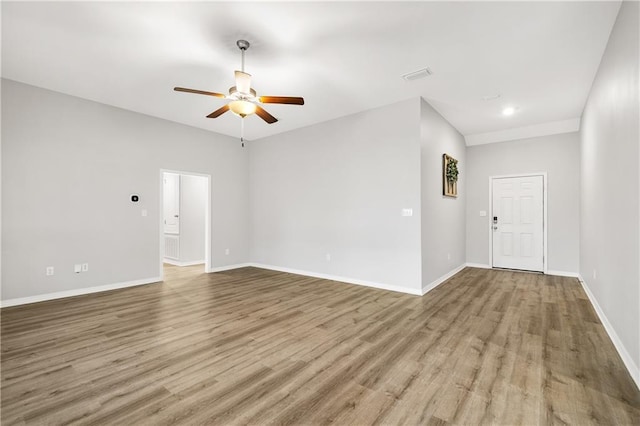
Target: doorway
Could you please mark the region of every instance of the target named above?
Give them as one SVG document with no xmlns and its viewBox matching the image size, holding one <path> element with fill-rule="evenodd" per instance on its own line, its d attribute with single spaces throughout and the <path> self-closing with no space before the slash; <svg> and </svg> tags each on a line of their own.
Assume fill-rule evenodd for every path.
<svg viewBox="0 0 640 426">
<path fill-rule="evenodd" d="M 208 272 L 210 268 L 210 255 L 211 247 L 210 226 L 211 216 L 210 175 L 189 172 L 160 169 L 160 176 L 160 229 L 160 276 L 164 277 L 166 265 L 172 265 L 173 270 L 186 267 L 201 269 L 201 272 Z"/>
<path fill-rule="evenodd" d="M 491 205 L 490 226 L 490 241 L 491 267 L 500 268 L 539 272 L 546 273 L 547 222 L 546 203 L 546 173 L 526 175 L 495 176 L 490 178 L 490 201 Z"/>
</svg>

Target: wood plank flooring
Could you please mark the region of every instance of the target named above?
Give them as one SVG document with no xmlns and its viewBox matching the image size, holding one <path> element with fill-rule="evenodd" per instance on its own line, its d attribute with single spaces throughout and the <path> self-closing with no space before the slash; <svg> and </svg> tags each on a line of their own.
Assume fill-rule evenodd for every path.
<svg viewBox="0 0 640 426">
<path fill-rule="evenodd" d="M 468 268 L 423 297 L 419 297 L 249 267 L 217 274 L 201 274 L 202 266 L 188 268 L 168 267 L 165 282 L 1 310 L 1 424 L 112 424 L 117 425 L 234 424 L 385 424 L 498 424 L 502 425 L 591 424 L 640 424 L 640 395 L 576 279 Z"/>
</svg>

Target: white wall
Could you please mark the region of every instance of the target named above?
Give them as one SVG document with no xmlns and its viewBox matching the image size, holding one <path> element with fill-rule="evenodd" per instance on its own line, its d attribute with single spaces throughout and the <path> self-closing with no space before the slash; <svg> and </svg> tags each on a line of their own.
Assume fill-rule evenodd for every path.
<svg viewBox="0 0 640 426">
<path fill-rule="evenodd" d="M 489 264 L 490 246 L 489 236 L 491 203 L 489 197 L 489 176 L 542 172 L 547 172 L 548 253 L 547 266 L 550 273 L 560 273 L 577 274 L 579 261 L 579 199 L 580 165 L 579 134 L 575 132 L 500 143 L 467 147 L 467 184 L 468 192 L 466 217 L 467 223 L 467 262 L 485 265 Z M 487 216 L 482 218 L 479 214 L 480 210 L 487 211 Z"/>
<path fill-rule="evenodd" d="M 250 173 L 252 233 L 251 260 L 261 264 L 368 282 L 415 293 L 421 289 L 420 220 L 420 158 L 419 135 L 420 106 L 417 98 L 251 142 L 250 147 Z M 413 208 L 413 217 L 401 217 L 402 208 Z M 325 260 L 328 253 L 332 260 Z"/>
<path fill-rule="evenodd" d="M 179 261 L 185 263 L 204 262 L 205 256 L 205 229 L 207 177 L 181 174 L 180 179 L 180 246 Z"/>
<path fill-rule="evenodd" d="M 3 79 L 2 84 L 2 265 L 2 300 L 14 299 L 158 277 L 160 270 L 159 250 L 161 213 L 159 209 L 160 169 L 185 170 L 212 175 L 212 266 L 219 266 L 247 262 L 249 254 L 248 213 L 248 151 L 242 148 L 236 139 Z M 86 262 L 90 265 L 88 273 L 73 274 L 73 264 Z M 55 266 L 55 276 L 45 277 L 46 266 Z M 128 199 L 131 193 L 140 194 L 140 202 L 134 204 Z M 141 217 L 142 208 L 148 211 L 148 217 Z M 229 256 L 223 255 L 226 247 L 232 249 Z"/>
<path fill-rule="evenodd" d="M 442 277 L 465 264 L 465 208 L 468 190 L 466 186 L 468 161 L 466 157 L 464 137 L 451 125 L 426 101 L 421 100 L 420 106 L 421 114 L 420 124 L 421 166 L 421 199 L 422 207 L 421 228 L 422 288 L 427 290 Z M 458 160 L 459 178 L 457 186 L 458 190 L 458 198 L 443 197 L 442 156 L 444 152 Z"/>
<path fill-rule="evenodd" d="M 639 59 L 639 2 L 624 1 L 621 7 L 583 113 L 581 129 L 581 182 L 580 273 L 605 321 L 613 338 L 627 365 L 634 374 L 636 382 L 640 385 L 640 272 L 640 215 L 639 142 L 640 138 Z"/>
</svg>

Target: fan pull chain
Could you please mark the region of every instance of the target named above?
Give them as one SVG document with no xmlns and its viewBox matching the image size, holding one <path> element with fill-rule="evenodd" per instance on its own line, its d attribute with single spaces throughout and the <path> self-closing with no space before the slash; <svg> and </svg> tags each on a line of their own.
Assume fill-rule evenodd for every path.
<svg viewBox="0 0 640 426">
<path fill-rule="evenodd" d="M 240 140 L 241 142 L 241 146 L 244 147 L 244 118 L 241 118 L 240 123 L 241 121 L 241 130 L 240 134 L 241 134 Z"/>
</svg>

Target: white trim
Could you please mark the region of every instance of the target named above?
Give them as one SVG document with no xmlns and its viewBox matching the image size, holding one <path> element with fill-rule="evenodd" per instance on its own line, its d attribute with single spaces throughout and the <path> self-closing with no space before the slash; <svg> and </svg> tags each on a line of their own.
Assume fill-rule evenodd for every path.
<svg viewBox="0 0 640 426">
<path fill-rule="evenodd" d="M 186 262 L 182 262 L 167 258 L 163 258 L 163 263 L 181 267 L 188 266 L 200 265 L 200 264 L 204 265 L 205 264 L 205 260 L 192 261 Z"/>
<path fill-rule="evenodd" d="M 640 388 L 640 370 L 624 346 L 608 319 L 599 305 L 595 297 L 584 280 L 579 274 L 578 279 L 589 299 L 606 331 L 619 354 L 624 364 L 639 390 Z"/>
<path fill-rule="evenodd" d="M 563 271 L 551 270 L 547 270 L 546 275 L 557 276 L 579 278 L 579 273 L 575 272 Z"/>
<path fill-rule="evenodd" d="M 563 271 L 553 270 L 547 270 L 546 275 L 557 276 L 576 278 L 579 278 L 579 274 L 576 272 Z M 466 263 L 465 266 L 474 268 L 489 269 L 494 269 L 490 265 L 486 264 L 472 263 Z M 528 272 L 526 271 L 518 271 L 521 272 Z"/>
<path fill-rule="evenodd" d="M 326 274 L 300 270 L 296 269 L 256 263 L 247 263 L 243 264 L 232 265 L 215 268 L 209 272 L 219 272 L 227 270 L 245 267 L 253 267 L 282 272 L 324 279 L 358 285 L 399 292 L 409 294 L 422 296 L 447 280 L 465 268 L 468 264 L 463 264 L 427 285 L 422 287 L 421 291 L 417 291 L 409 288 L 357 279 Z"/>
<path fill-rule="evenodd" d="M 245 267 L 253 267 L 300 275 L 358 285 L 421 296 L 432 290 L 471 264 L 463 264 L 454 269 L 425 286 L 419 291 L 410 288 L 363 280 L 320 273 L 278 266 L 255 263 L 245 263 L 243 264 L 230 265 L 216 268 L 206 272 L 218 272 Z M 483 265 L 478 267 L 484 267 L 488 268 L 488 265 Z"/>
<path fill-rule="evenodd" d="M 464 269 L 468 264 L 463 264 L 452 270 L 440 277 L 425 286 L 423 284 L 421 296 L 427 293 L 446 281 Z"/>
<path fill-rule="evenodd" d="M 420 296 L 422 295 L 421 290 L 398 286 L 380 283 L 357 279 L 337 276 L 295 269 L 256 263 L 250 263 L 248 266 L 277 271 L 318 278 L 358 285 L 387 290 Z"/>
<path fill-rule="evenodd" d="M 228 265 L 206 269 L 205 272 L 210 273 L 222 272 L 224 271 L 236 269 L 241 268 L 254 266 L 253 264 L 249 263 L 243 263 L 241 264 L 236 264 Z"/>
<path fill-rule="evenodd" d="M 548 260 L 548 240 L 547 236 L 548 224 L 548 215 L 547 172 L 536 172 L 532 173 L 514 174 L 489 176 L 489 210 L 490 214 L 489 225 L 489 264 L 493 269 L 493 234 L 492 230 L 493 222 L 493 179 L 526 177 L 541 176 L 543 177 L 543 269 L 542 273 L 547 274 Z"/>
<path fill-rule="evenodd" d="M 527 139 L 537 137 L 559 134 L 570 133 L 579 131 L 580 125 L 580 118 L 574 118 L 572 119 L 541 123 L 533 125 L 497 131 L 467 135 L 465 137 L 465 142 L 467 146 L 471 146 L 516 140 Z"/>
<path fill-rule="evenodd" d="M 159 220 L 158 218 L 159 234 L 158 254 L 160 259 L 159 266 L 159 276 L 162 280 L 164 276 L 164 270 L 163 263 L 166 258 L 165 253 L 165 243 L 166 245 L 164 234 L 164 175 L 164 170 L 160 168 L 159 176 L 158 207 L 158 212 Z"/>
<path fill-rule="evenodd" d="M 211 206 L 212 199 L 211 195 L 212 187 L 212 180 L 210 174 L 164 169 L 161 168 L 159 172 L 159 222 L 159 261 L 159 276 L 161 281 L 164 276 L 163 262 L 165 261 L 164 248 L 164 237 L 163 214 L 164 210 L 163 199 L 164 194 L 163 173 L 172 173 L 181 175 L 196 176 L 207 178 L 205 222 L 205 271 L 211 270 L 211 230 L 212 204 Z M 188 266 L 186 265 L 177 265 L 180 266 Z"/>
<path fill-rule="evenodd" d="M 513 178 L 526 177 L 541 176 L 545 176 L 546 178 L 547 172 L 532 172 L 530 173 L 518 173 L 502 175 L 498 175 L 490 176 L 490 178 L 493 178 L 497 179 L 502 178 Z"/>
<path fill-rule="evenodd" d="M 485 269 L 492 269 L 492 267 L 491 266 L 487 264 L 471 263 L 466 263 L 465 265 L 468 267 L 478 268 Z"/>
<path fill-rule="evenodd" d="M 493 268 L 493 208 L 493 177 L 489 175 L 489 224 L 488 228 L 489 256 L 489 268 Z"/>
<path fill-rule="evenodd" d="M 543 232 L 543 269 L 543 273 L 548 274 L 548 209 L 548 180 L 547 173 L 543 172 Z"/>
<path fill-rule="evenodd" d="M 77 296 L 113 290 L 159 282 L 161 281 L 160 277 L 151 277 L 142 279 L 117 283 L 85 288 L 69 290 L 58 292 L 20 298 L 4 300 L 0 302 L 0 307 L 4 308 L 7 307 L 28 304 L 57 299 Z"/>
</svg>

